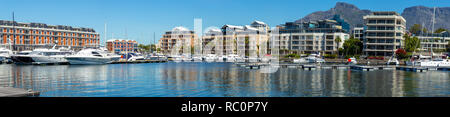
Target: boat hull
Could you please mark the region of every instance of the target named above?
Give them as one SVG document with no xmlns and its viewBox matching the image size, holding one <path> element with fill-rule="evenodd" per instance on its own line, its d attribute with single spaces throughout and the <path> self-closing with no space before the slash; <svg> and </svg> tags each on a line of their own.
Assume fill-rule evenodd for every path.
<svg viewBox="0 0 450 117">
<path fill-rule="evenodd" d="M 103 64 L 107 64 L 112 62 L 113 60 L 114 59 L 108 58 L 103 58 L 97 57 L 99 58 L 92 57 L 88 58 L 84 57 L 68 57 L 66 58 L 69 63 L 73 65 L 88 65 Z"/>
<path fill-rule="evenodd" d="M 34 62 L 32 63 L 39 64 L 65 64 L 70 63 L 63 57 L 65 56 L 38 56 L 34 57 L 30 57 L 32 58 Z"/>
<path fill-rule="evenodd" d="M 29 56 L 11 56 L 11 60 L 16 64 L 33 64 L 31 63 L 36 62 Z"/>
</svg>

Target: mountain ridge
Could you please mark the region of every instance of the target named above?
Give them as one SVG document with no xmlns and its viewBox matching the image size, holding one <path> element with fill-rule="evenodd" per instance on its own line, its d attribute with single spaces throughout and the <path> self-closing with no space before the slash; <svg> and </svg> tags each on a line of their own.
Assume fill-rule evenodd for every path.
<svg viewBox="0 0 450 117">
<path fill-rule="evenodd" d="M 326 19 L 330 19 L 335 15 L 340 15 L 348 24 L 349 22 L 351 29 L 357 25 L 363 24 L 363 16 L 368 15 L 373 12 L 371 10 L 361 9 L 356 6 L 355 5 L 343 2 L 337 2 L 335 6 L 326 11 L 317 11 L 309 14 L 302 18 L 295 21 L 296 22 L 310 21 Z M 408 29 L 415 24 L 420 24 L 420 25 L 424 24 L 427 29 L 431 30 L 431 20 L 433 12 L 433 8 L 428 7 L 420 5 L 418 6 L 414 6 L 405 8 L 401 14 L 406 20 Z M 441 28 L 450 29 L 450 22 L 447 20 L 450 19 L 450 7 L 436 7 L 436 17 L 434 30 Z"/>
</svg>

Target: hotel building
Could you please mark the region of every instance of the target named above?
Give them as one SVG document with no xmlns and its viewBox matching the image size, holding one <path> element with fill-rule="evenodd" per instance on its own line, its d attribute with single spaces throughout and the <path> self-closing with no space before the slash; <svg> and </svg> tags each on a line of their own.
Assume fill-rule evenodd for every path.
<svg viewBox="0 0 450 117">
<path fill-rule="evenodd" d="M 129 52 L 129 53 L 133 53 L 138 52 L 138 42 L 134 40 L 115 39 L 114 39 L 110 39 L 112 40 L 107 40 L 106 45 L 107 50 L 110 52 L 118 54 L 123 54 Z"/>
<path fill-rule="evenodd" d="M 203 53 L 206 54 L 227 55 L 232 54 L 236 54 L 243 57 L 246 56 L 252 56 L 254 57 L 262 55 L 267 54 L 268 47 L 266 46 L 269 38 L 269 26 L 263 22 L 259 21 L 254 21 L 249 25 L 242 26 L 228 25 L 228 24 L 221 27 L 221 29 L 212 29 L 208 30 L 206 34 L 202 38 Z"/>
<path fill-rule="evenodd" d="M 363 51 L 365 55 L 370 56 L 392 56 L 396 49 L 400 49 L 403 42 L 403 35 L 405 34 L 406 26 L 406 20 L 396 12 L 392 12 L 386 11 L 388 12 L 374 12 L 371 14 L 363 17 L 366 29 L 365 31 L 363 43 Z"/>
<path fill-rule="evenodd" d="M 50 25 L 39 23 L 23 23 L 10 21 L 0 20 L 0 47 L 12 47 L 12 50 L 15 51 L 32 50 L 36 48 L 50 48 L 56 45 L 56 47 L 62 47 L 69 48 L 76 50 L 80 50 L 86 47 L 98 47 L 100 41 L 100 37 L 98 33 L 96 33 L 94 29 L 88 28 L 75 28 L 70 26 L 54 25 Z"/>
<path fill-rule="evenodd" d="M 161 51 L 160 52 L 166 55 L 176 55 L 184 53 L 191 53 L 191 48 L 195 47 L 194 46 L 194 43 L 197 43 L 198 41 L 197 36 L 194 31 L 188 30 L 187 28 L 183 27 L 175 27 L 170 31 L 166 31 L 162 38 L 160 39 L 158 43 L 160 44 L 159 46 Z M 174 51 L 177 50 L 179 51 Z"/>
<path fill-rule="evenodd" d="M 344 30 L 338 21 L 334 20 L 326 19 L 328 20 L 323 20 L 304 22 L 288 22 L 283 25 L 279 26 L 280 36 L 279 34 L 280 46 L 280 54 L 284 55 L 292 53 L 299 54 L 310 54 L 314 53 L 329 54 L 334 54 L 338 52 L 338 48 L 342 47 L 345 40 L 349 39 L 349 35 L 346 30 Z M 286 47 L 289 51 L 283 51 Z M 340 37 L 340 42 L 336 41 Z"/>
</svg>

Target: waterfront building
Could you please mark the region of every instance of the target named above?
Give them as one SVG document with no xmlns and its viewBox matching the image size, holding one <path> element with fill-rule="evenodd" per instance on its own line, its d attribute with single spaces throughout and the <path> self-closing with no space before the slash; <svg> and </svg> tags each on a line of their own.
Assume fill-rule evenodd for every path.
<svg viewBox="0 0 450 117">
<path fill-rule="evenodd" d="M 282 55 L 293 53 L 298 54 L 309 54 L 313 53 L 330 54 L 334 54 L 338 52 L 338 48 L 342 48 L 343 44 L 345 40 L 349 39 L 349 35 L 346 30 L 342 29 L 341 23 L 339 23 L 335 20 L 325 19 L 327 20 L 323 20 L 304 22 L 288 22 L 278 27 L 280 33 L 279 37 L 280 53 Z M 340 37 L 340 42 L 336 40 Z M 288 48 L 288 51 L 283 50 Z"/>
<path fill-rule="evenodd" d="M 26 23 L 16 22 L 10 21 L 0 20 L 0 47 L 12 47 L 12 50 L 16 51 L 31 50 L 38 48 L 52 48 L 55 44 L 57 48 L 61 47 L 70 48 L 74 50 L 80 50 L 86 47 L 98 47 L 100 41 L 100 37 L 98 33 L 94 29 L 90 28 L 77 28 L 69 26 L 57 25 L 49 25 L 41 23 Z"/>
<path fill-rule="evenodd" d="M 406 20 L 402 16 L 395 12 L 387 11 L 381 12 L 373 12 L 372 14 L 364 16 L 363 17 L 366 28 L 363 41 L 363 53 L 367 56 L 392 56 L 396 49 L 400 49 L 404 39 L 403 37 L 405 33 L 406 27 Z"/>
<path fill-rule="evenodd" d="M 268 47 L 266 46 L 269 38 L 269 31 L 270 31 L 269 27 L 266 23 L 259 21 L 254 20 L 250 25 L 239 26 L 231 25 L 225 25 L 220 28 L 222 29 L 212 29 L 208 30 L 202 38 L 203 53 L 211 54 L 222 55 L 236 54 L 242 57 L 247 56 L 251 56 L 255 57 L 267 54 Z"/>
<path fill-rule="evenodd" d="M 129 53 L 133 53 L 138 52 L 138 42 L 134 40 L 116 39 L 109 39 L 111 40 L 107 40 L 106 45 L 106 49 L 107 47 L 108 52 L 119 54 Z"/>
<path fill-rule="evenodd" d="M 417 36 L 420 41 L 421 47 L 420 49 L 425 51 L 429 51 L 433 50 L 434 52 L 438 51 L 442 51 L 448 48 L 448 43 L 450 40 L 450 36 L 449 32 L 443 31 L 445 32 L 439 33 L 428 33 L 417 35 Z"/>
<path fill-rule="evenodd" d="M 172 55 L 176 55 L 184 53 L 190 53 L 192 47 L 194 47 L 194 43 L 198 43 L 197 36 L 194 31 L 192 31 L 184 27 L 175 27 L 170 31 L 166 31 L 162 38 L 159 41 L 160 52 L 167 55 L 171 54 Z M 177 50 L 179 51 L 174 51 Z"/>
<path fill-rule="evenodd" d="M 357 39 L 363 40 L 364 32 L 364 27 L 354 27 L 353 30 L 353 36 L 356 40 Z"/>
</svg>

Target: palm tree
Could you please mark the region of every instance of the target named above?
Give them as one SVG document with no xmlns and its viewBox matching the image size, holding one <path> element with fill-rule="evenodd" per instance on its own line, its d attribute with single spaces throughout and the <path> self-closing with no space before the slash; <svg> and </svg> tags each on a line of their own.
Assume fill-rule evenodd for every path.
<svg viewBox="0 0 450 117">
<path fill-rule="evenodd" d="M 340 39 L 342 38 L 338 37 L 335 39 L 336 45 L 337 50 L 338 48 L 338 57 L 339 55 L 339 43 L 343 41 Z"/>
</svg>

